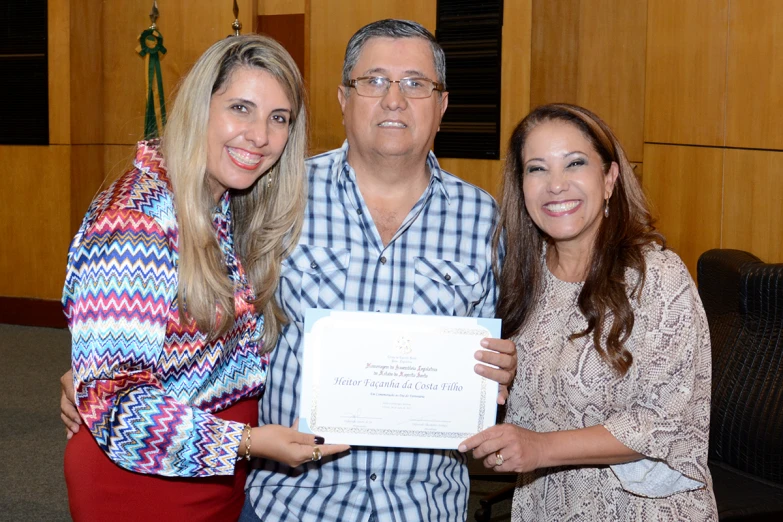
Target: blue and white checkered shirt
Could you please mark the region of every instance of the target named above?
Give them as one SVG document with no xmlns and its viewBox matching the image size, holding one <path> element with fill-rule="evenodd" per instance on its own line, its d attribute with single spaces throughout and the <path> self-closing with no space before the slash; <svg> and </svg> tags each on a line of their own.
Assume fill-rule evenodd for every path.
<svg viewBox="0 0 783 522">
<path fill-rule="evenodd" d="M 283 263 L 278 298 L 291 322 L 285 327 L 278 345 L 272 353 L 266 391 L 260 404 L 260 424 L 291 425 L 298 416 L 301 371 L 304 310 L 309 307 L 402 313 L 494 317 L 496 285 L 491 268 L 491 235 L 496 222 L 496 204 L 489 194 L 441 170 L 433 153 L 426 159 L 431 175 L 428 187 L 388 245 L 384 246 L 357 185 L 355 174 L 347 162 L 347 141 L 343 147 L 307 160 L 310 192 L 301 239 L 293 254 Z M 312 463 L 294 469 L 272 461 L 263 461 L 248 479 L 246 510 L 251 505 L 259 519 L 281 521 L 465 521 L 469 482 L 464 456 L 454 451 L 367 448 L 353 447 L 349 454 Z"/>
</svg>

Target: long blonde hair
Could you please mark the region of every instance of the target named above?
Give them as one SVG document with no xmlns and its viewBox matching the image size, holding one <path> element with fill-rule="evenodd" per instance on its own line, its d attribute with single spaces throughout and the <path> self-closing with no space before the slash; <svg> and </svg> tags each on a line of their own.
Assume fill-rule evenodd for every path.
<svg viewBox="0 0 783 522">
<path fill-rule="evenodd" d="M 212 222 L 214 203 L 208 184 L 207 161 L 207 134 L 211 96 L 225 85 L 237 67 L 260 68 L 276 78 L 286 93 L 292 108 L 288 141 L 279 161 L 248 190 L 231 192 L 231 205 L 235 251 L 242 263 L 255 295 L 254 306 L 265 316 L 264 349 L 268 351 L 274 348 L 281 328 L 287 319 L 273 296 L 279 280 L 280 264 L 296 244 L 300 233 L 307 194 L 304 161 L 306 152 L 307 122 L 303 81 L 294 61 L 282 46 L 272 39 L 257 35 L 244 35 L 224 39 L 214 44 L 202 55 L 182 82 L 162 140 L 162 146 L 168 173 L 172 182 L 179 229 L 179 282 L 178 303 L 182 321 L 192 320 L 212 339 L 231 329 L 234 321 L 234 286 L 227 276 L 225 260 L 219 247 Z"/>
</svg>

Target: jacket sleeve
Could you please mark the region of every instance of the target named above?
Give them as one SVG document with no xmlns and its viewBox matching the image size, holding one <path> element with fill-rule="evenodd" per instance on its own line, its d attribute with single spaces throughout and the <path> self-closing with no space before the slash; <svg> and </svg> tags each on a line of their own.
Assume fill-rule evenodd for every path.
<svg viewBox="0 0 783 522">
<path fill-rule="evenodd" d="M 98 444 L 114 462 L 126 469 L 140 473 L 187 477 L 233 474 L 243 424 L 221 420 L 210 414 L 182 403 L 165 393 L 157 370 L 164 343 L 169 313 L 177 293 L 177 277 L 174 254 L 164 230 L 153 218 L 137 211 L 113 210 L 105 212 L 75 239 L 71 249 L 63 301 L 72 334 L 72 363 L 77 406 L 82 418 Z"/>
</svg>

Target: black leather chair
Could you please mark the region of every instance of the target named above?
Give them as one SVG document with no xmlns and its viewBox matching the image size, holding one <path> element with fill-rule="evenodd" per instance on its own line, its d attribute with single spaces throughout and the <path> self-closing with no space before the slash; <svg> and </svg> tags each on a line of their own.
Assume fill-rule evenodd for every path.
<svg viewBox="0 0 783 522">
<path fill-rule="evenodd" d="M 740 250 L 717 249 L 705 252 L 698 261 L 697 274 L 699 290 L 708 319 L 712 344 L 713 370 L 710 445 L 709 456 L 720 520 L 733 521 L 783 521 L 783 264 L 766 264 L 751 254 Z"/>
</svg>

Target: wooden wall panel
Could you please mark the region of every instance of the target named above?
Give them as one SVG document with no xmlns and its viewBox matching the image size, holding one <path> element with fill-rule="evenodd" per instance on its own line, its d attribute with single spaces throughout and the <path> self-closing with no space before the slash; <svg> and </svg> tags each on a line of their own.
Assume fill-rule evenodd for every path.
<svg viewBox="0 0 783 522">
<path fill-rule="evenodd" d="M 724 205 L 723 220 L 723 248 L 733 248 L 749 251 L 766 262 L 783 263 L 783 205 L 780 200 L 783 193 L 783 173 L 779 167 L 783 161 L 783 152 L 778 152 L 747 150 L 726 150 L 725 157 Z"/>
<path fill-rule="evenodd" d="M 305 0 L 258 0 L 257 6 L 258 16 L 267 15 L 296 14 L 305 13 Z"/>
<path fill-rule="evenodd" d="M 88 144 L 103 143 L 104 137 L 103 120 L 103 56 L 104 48 L 101 35 L 102 19 L 104 2 L 74 0 L 70 2 L 70 128 L 71 144 Z"/>
<path fill-rule="evenodd" d="M 576 103 L 593 111 L 608 123 L 623 144 L 630 161 L 640 162 L 643 158 L 643 147 L 646 33 L 647 17 L 647 0 L 581 0 L 579 12 L 579 45 L 577 57 L 578 73 L 576 80 Z"/>
<path fill-rule="evenodd" d="M 659 145 L 646 144 L 644 150 L 644 168 L 643 185 L 651 203 L 654 217 L 658 219 L 657 226 L 667 239 L 668 246 L 679 254 L 695 279 L 697 258 L 706 250 L 721 247 L 721 211 L 723 160 L 723 149 L 714 148 Z"/>
<path fill-rule="evenodd" d="M 70 56 L 70 36 L 71 32 L 70 13 L 70 0 L 49 0 L 47 5 L 48 29 L 48 37 L 47 41 L 48 55 L 49 118 L 49 144 L 70 144 L 71 140 L 70 129 L 71 92 L 70 77 L 71 73 Z"/>
<path fill-rule="evenodd" d="M 783 150 L 783 88 L 783 34 L 780 30 L 783 25 L 783 4 L 778 0 L 731 0 L 729 31 L 727 118 L 727 146 Z"/>
<path fill-rule="evenodd" d="M 439 162 L 442 168 L 449 172 L 456 175 L 462 179 L 485 190 L 497 198 L 500 192 L 502 161 L 494 160 L 460 159 L 456 158 L 439 158 Z"/>
<path fill-rule="evenodd" d="M 0 146 L 0 163 L 7 174 L 0 181 L 0 194 L 4 194 L 3 203 L 0 207 L 0 236 L 4 238 L 0 260 L 0 295 L 12 297 L 31 297 L 45 299 L 60 299 L 64 278 L 67 250 L 70 239 L 69 224 L 69 186 L 68 169 L 71 147 L 67 145 L 52 146 Z"/>
<path fill-rule="evenodd" d="M 501 158 L 505 157 L 508 141 L 514 129 L 530 110 L 532 53 L 531 49 L 532 41 L 533 0 L 504 0 L 504 20 L 502 50 L 501 107 Z M 498 162 L 498 170 L 502 167 Z"/>
<path fill-rule="evenodd" d="M 728 0 L 648 0 L 647 51 L 645 94 L 645 123 L 644 140 L 648 142 L 724 146 L 725 131 L 726 57 L 727 44 Z"/>
<path fill-rule="evenodd" d="M 530 99 L 530 109 L 547 103 L 562 102 L 575 102 L 577 95 L 577 80 L 579 68 L 578 60 L 580 0 L 562 0 L 555 2 L 548 0 L 532 0 L 532 19 L 536 21 L 532 25 Z"/>
</svg>

